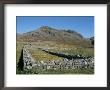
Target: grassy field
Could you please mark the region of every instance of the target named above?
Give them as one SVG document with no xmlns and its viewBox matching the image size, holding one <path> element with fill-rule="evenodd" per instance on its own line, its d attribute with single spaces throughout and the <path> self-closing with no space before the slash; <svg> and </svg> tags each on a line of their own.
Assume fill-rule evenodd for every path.
<svg viewBox="0 0 110 90">
<path fill-rule="evenodd" d="M 38 69 L 40 70 L 33 69 L 22 71 L 17 71 L 17 74 L 94 74 L 94 69 L 85 68 L 83 69 L 61 69 L 53 70 L 55 69 L 42 70 Z"/>
<path fill-rule="evenodd" d="M 67 48 L 65 49 L 50 49 L 49 51 L 58 53 L 59 52 L 65 53 L 67 55 L 79 55 L 77 54 L 87 56 L 92 56 L 93 58 L 94 54 L 94 48 L 68 48 L 70 49 Z"/>
<path fill-rule="evenodd" d="M 60 52 L 64 53 L 68 55 L 77 55 L 77 54 L 86 56 L 90 56 L 94 57 L 94 48 L 82 48 L 74 47 L 74 44 L 73 47 L 68 45 L 62 45 L 64 44 L 60 45 L 62 44 L 59 45 L 55 43 L 46 42 L 42 42 L 36 43 L 38 42 L 32 42 L 31 45 L 31 47 L 28 43 L 26 46 L 26 42 L 17 42 L 16 47 L 16 63 L 18 64 L 21 53 L 21 51 L 24 46 L 25 44 L 25 46 L 29 51 L 34 59 L 37 60 L 41 61 L 42 59 L 42 61 L 53 60 L 62 60 L 63 58 L 64 57 L 60 57 L 53 55 L 49 54 L 45 52 L 38 48 L 40 48 L 45 49 L 43 48 L 47 49 L 52 52 Z M 18 71 L 18 69 L 16 69 L 18 75 L 19 74 L 92 74 L 94 73 L 94 69 L 89 69 L 85 68 L 87 69 L 61 69 L 55 70 L 51 69 L 49 70 L 35 70 L 35 69 L 24 71 Z"/>
<path fill-rule="evenodd" d="M 31 48 L 27 49 L 29 50 L 32 56 L 32 58 L 33 56 L 35 60 L 37 60 L 41 61 L 42 59 L 42 61 L 49 60 L 62 60 L 64 58 L 52 55 L 49 54 L 38 49 Z"/>
<path fill-rule="evenodd" d="M 55 59 L 53 60 L 59 59 L 63 59 L 60 57 L 56 57 L 58 56 L 51 55 L 37 48 L 41 48 L 44 49 L 44 48 L 52 52 L 60 53 L 58 52 L 64 53 L 68 55 L 76 55 L 80 54 L 78 55 L 90 56 L 94 57 L 94 48 L 80 48 L 74 47 L 74 44 L 73 47 L 68 45 L 63 45 L 63 43 L 61 48 L 61 44 L 59 45 L 55 43 L 51 42 L 53 43 L 49 42 L 45 42 L 41 43 L 43 42 L 40 42 L 36 43 L 38 42 L 33 42 L 31 46 L 29 45 L 25 45 L 27 43 L 25 42 L 17 42 L 16 47 L 16 59 L 18 63 L 20 57 L 21 51 L 24 45 L 26 46 L 26 47 L 30 52 L 35 59 L 38 60 L 49 60 L 53 59 L 51 60 Z"/>
</svg>

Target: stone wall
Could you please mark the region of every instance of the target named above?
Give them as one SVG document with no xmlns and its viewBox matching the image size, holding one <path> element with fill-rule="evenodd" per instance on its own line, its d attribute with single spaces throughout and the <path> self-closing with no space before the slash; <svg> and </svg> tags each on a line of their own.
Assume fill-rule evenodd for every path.
<svg viewBox="0 0 110 90">
<path fill-rule="evenodd" d="M 23 48 L 23 55 L 24 69 L 32 69 L 32 68 L 45 70 L 48 69 L 69 69 L 84 68 L 94 68 L 94 58 L 90 57 L 92 58 L 84 59 L 69 59 L 65 58 L 62 60 L 54 60 L 42 61 L 38 61 L 33 59 L 32 56 L 26 48 Z"/>
<path fill-rule="evenodd" d="M 24 69 L 32 69 L 32 68 L 35 63 L 35 61 L 32 57 L 32 56 L 26 48 L 23 48 L 23 57 Z"/>
</svg>

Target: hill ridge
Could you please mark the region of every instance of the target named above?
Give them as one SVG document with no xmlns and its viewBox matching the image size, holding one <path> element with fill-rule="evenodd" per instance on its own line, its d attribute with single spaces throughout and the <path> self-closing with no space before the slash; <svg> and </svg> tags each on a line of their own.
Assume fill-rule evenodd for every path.
<svg viewBox="0 0 110 90">
<path fill-rule="evenodd" d="M 64 29 L 60 30 L 62 29 L 57 29 L 47 26 L 42 26 L 37 29 L 29 32 L 27 32 L 19 36 L 18 34 L 17 39 L 18 41 L 31 42 L 29 41 L 33 42 L 37 42 L 38 40 L 43 41 L 49 41 L 58 42 L 66 44 L 70 44 L 81 45 L 85 43 L 86 45 L 87 43 L 90 44 L 90 40 L 89 40 L 85 38 L 79 33 L 73 30 L 68 29 Z"/>
</svg>

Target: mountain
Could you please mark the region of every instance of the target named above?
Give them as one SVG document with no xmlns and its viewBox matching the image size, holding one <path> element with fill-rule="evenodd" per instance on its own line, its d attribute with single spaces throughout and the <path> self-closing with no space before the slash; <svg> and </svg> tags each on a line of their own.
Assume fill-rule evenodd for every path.
<svg viewBox="0 0 110 90">
<path fill-rule="evenodd" d="M 89 48 L 90 44 L 90 40 L 89 40 L 85 38 L 79 33 L 75 31 L 71 30 L 66 30 L 66 29 L 64 30 L 63 28 L 63 30 L 52 28 L 48 26 L 43 26 L 39 28 L 30 32 L 23 33 L 22 35 L 17 35 L 17 41 L 28 42 L 35 42 L 39 41 L 39 40 L 43 42 L 44 41 L 51 41 L 60 43 L 69 44 L 77 45 L 88 46 Z"/>
</svg>

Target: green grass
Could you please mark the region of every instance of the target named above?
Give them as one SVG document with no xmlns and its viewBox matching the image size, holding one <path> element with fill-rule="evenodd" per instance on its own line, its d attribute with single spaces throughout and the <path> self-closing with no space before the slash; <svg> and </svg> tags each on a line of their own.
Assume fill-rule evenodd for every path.
<svg viewBox="0 0 110 90">
<path fill-rule="evenodd" d="M 43 60 L 41 61 L 50 60 L 62 60 L 64 58 L 52 55 L 49 54 L 41 50 L 32 48 L 27 49 L 29 50 L 32 56 L 35 60 Z"/>
<path fill-rule="evenodd" d="M 80 68 L 78 69 L 61 69 L 53 70 L 55 69 L 43 70 L 39 70 L 41 69 L 37 70 L 33 69 L 29 70 L 19 71 L 17 71 L 17 74 L 94 74 L 94 69 L 85 68 L 81 69 Z"/>
<path fill-rule="evenodd" d="M 93 74 L 94 73 L 93 69 L 60 69 L 56 70 L 51 69 L 49 70 L 44 71 L 38 73 L 40 74 Z"/>
<path fill-rule="evenodd" d="M 55 52 L 60 52 L 64 53 L 68 55 L 79 55 L 77 54 L 87 56 L 92 56 L 93 58 L 94 54 L 94 48 L 70 48 L 72 49 L 64 50 L 58 49 L 60 50 L 51 49 L 48 51 Z"/>
</svg>

